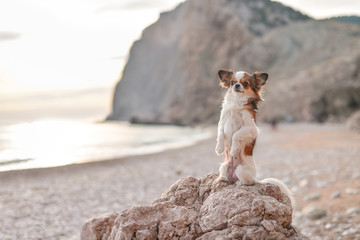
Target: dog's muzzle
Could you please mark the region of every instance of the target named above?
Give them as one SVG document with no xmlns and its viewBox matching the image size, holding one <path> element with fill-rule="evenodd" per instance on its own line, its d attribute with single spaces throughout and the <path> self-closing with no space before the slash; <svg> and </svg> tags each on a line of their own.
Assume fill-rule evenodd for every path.
<svg viewBox="0 0 360 240">
<path fill-rule="evenodd" d="M 235 92 L 242 92 L 241 84 L 237 83 L 238 84 L 235 84 L 233 88 Z"/>
</svg>

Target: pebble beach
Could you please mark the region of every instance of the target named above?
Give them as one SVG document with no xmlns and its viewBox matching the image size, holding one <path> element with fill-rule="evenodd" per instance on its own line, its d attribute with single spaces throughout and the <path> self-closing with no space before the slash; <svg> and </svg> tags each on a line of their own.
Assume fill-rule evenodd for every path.
<svg viewBox="0 0 360 240">
<path fill-rule="evenodd" d="M 189 147 L 165 151 L 160 153 L 51 168 L 20 170 L 0 173 L 0 239 L 79 239 L 82 225 L 89 219 L 110 212 L 119 212 L 129 207 L 141 204 L 149 204 L 181 177 L 190 176 L 200 178 L 211 172 L 216 172 L 224 157 L 215 155 L 215 126 L 214 135 Z M 360 239 L 360 134 L 346 131 L 344 125 L 288 124 L 280 124 L 274 131 L 268 125 L 260 125 L 261 130 L 255 149 L 254 157 L 257 165 L 258 179 L 274 177 L 284 181 L 293 192 L 297 203 L 293 216 L 293 224 L 296 229 L 312 239 Z"/>
</svg>

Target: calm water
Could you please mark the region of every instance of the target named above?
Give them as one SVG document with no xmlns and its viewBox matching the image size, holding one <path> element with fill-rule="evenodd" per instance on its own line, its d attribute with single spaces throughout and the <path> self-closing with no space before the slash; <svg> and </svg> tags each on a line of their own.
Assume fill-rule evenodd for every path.
<svg viewBox="0 0 360 240">
<path fill-rule="evenodd" d="M 59 166 L 74 163 L 78 163 L 124 156 L 159 152 L 167 149 L 190 145 L 197 141 L 204 139 L 210 136 L 210 131 L 185 127 L 167 126 L 143 125 L 134 125 L 123 122 L 97 123 L 51 120 L 30 122 L 13 125 L 0 125 L 0 171 L 4 171 L 20 169 Z"/>
</svg>

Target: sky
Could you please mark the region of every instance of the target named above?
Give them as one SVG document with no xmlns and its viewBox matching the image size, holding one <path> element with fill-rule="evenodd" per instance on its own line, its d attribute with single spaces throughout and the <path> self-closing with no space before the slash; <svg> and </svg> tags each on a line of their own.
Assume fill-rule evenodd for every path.
<svg viewBox="0 0 360 240">
<path fill-rule="evenodd" d="M 37 118 L 50 117 L 73 116 L 77 117 L 86 116 L 99 119 L 103 118 L 110 112 L 113 88 L 119 77 L 126 61 L 129 49 L 134 41 L 140 37 L 143 29 L 150 24 L 156 21 L 160 12 L 174 8 L 180 1 L 164 0 L 147 1 L 81 0 L 64 0 L 60 1 L 32 0 L 0 0 L 0 121 L 12 121 L 16 119 L 24 119 L 31 120 Z"/>
<path fill-rule="evenodd" d="M 23 121 L 29 121 L 41 118 L 78 117 L 78 118 L 103 119 L 111 110 L 112 95 L 114 87 L 120 76 L 126 62 L 129 50 L 134 40 L 139 39 L 143 29 L 158 19 L 160 12 L 173 9 L 183 0 L 82 0 L 64 0 L 60 1 L 48 0 L 0 0 L 0 122 Z M 328 0 L 324 1 L 302 0 L 281 0 L 280 2 L 293 7 L 316 18 L 322 18 L 337 15 L 360 14 L 360 0 Z"/>
</svg>

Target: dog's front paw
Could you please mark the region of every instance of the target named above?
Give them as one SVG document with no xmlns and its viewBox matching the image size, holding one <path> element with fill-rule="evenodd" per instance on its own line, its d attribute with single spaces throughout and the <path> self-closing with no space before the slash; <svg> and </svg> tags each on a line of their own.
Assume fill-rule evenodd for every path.
<svg viewBox="0 0 360 240">
<path fill-rule="evenodd" d="M 238 186 L 243 186 L 244 185 L 240 180 L 236 181 L 235 185 L 236 184 Z"/>
<path fill-rule="evenodd" d="M 216 146 L 215 151 L 217 154 L 217 155 L 221 155 L 224 151 L 224 145 L 223 144 L 219 144 L 219 142 Z"/>
<path fill-rule="evenodd" d="M 224 176 L 219 174 L 218 178 L 216 178 L 214 182 L 216 183 L 223 182 L 230 182 L 230 180 L 226 177 L 228 176 Z"/>
<path fill-rule="evenodd" d="M 225 162 L 221 164 L 219 170 L 219 175 L 217 179 L 216 180 L 217 182 L 224 181 L 229 181 L 228 175 L 228 171 L 229 165 L 227 162 Z"/>
</svg>

